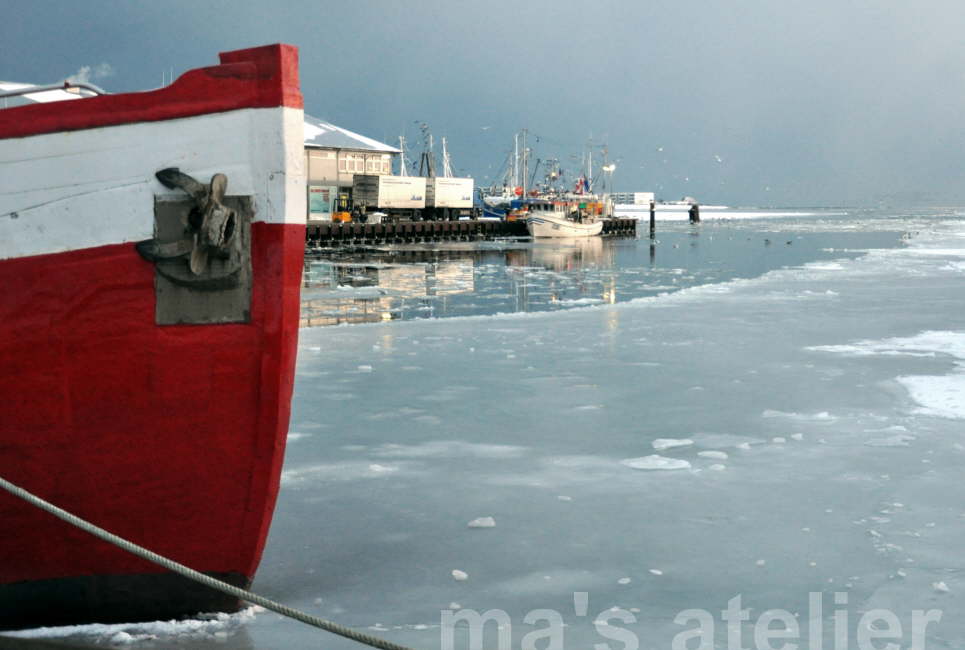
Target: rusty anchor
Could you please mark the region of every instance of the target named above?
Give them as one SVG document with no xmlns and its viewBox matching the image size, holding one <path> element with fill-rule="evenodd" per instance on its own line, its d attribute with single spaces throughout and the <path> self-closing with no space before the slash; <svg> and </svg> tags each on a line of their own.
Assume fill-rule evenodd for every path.
<svg viewBox="0 0 965 650">
<path fill-rule="evenodd" d="M 200 290 L 219 290 L 237 286 L 242 265 L 240 237 L 238 233 L 238 218 L 235 211 L 223 204 L 228 181 L 224 174 L 216 173 L 207 186 L 176 168 L 165 168 L 154 175 L 166 188 L 183 190 L 191 199 L 194 205 L 182 220 L 184 227 L 184 237 L 176 241 L 160 242 L 155 238 L 136 243 L 136 248 L 143 258 L 156 264 L 159 273 L 178 285 Z M 177 264 L 161 263 L 181 259 L 185 262 Z M 213 265 L 213 259 L 221 262 Z"/>
</svg>

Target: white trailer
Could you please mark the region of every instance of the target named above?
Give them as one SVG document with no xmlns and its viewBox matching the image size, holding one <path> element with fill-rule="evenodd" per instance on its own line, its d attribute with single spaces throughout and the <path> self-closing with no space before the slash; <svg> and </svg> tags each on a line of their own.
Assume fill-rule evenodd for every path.
<svg viewBox="0 0 965 650">
<path fill-rule="evenodd" d="M 473 207 L 473 200 L 474 180 L 469 178 L 443 177 L 427 178 L 426 191 L 426 207 L 464 209 Z"/>
<path fill-rule="evenodd" d="M 408 177 L 384 175 L 369 175 L 355 174 L 353 184 L 353 206 L 365 209 L 423 209 L 426 204 L 426 179 L 421 177 Z"/>
</svg>

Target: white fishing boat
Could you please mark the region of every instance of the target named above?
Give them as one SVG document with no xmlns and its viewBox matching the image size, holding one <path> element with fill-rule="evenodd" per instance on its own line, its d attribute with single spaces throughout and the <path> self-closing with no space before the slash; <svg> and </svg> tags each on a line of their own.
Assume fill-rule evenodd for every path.
<svg viewBox="0 0 965 650">
<path fill-rule="evenodd" d="M 603 209 L 602 204 L 590 202 L 577 203 L 570 201 L 532 201 L 529 206 L 529 212 L 526 218 L 527 230 L 532 237 L 589 237 L 601 235 L 603 227 L 602 215 Z"/>
<path fill-rule="evenodd" d="M 547 170 L 542 182 L 531 187 L 529 165 L 531 151 L 526 145 L 527 130 L 525 129 L 514 138 L 514 148 L 508 159 L 507 171 L 501 190 L 493 187 L 482 193 L 485 217 L 509 220 L 526 220 L 528 233 L 534 237 L 590 237 L 600 235 L 603 230 L 603 219 L 613 217 L 613 203 L 608 192 L 596 193 L 593 171 L 593 145 L 584 152 L 583 167 L 571 188 L 564 179 L 564 173 L 557 159 L 545 160 Z M 617 165 L 606 162 L 606 150 L 604 146 L 603 165 L 599 168 L 603 176 L 603 188 L 612 186 L 612 174 Z M 536 170 L 543 161 L 537 159 Z M 535 179 L 535 170 L 531 178 Z"/>
</svg>

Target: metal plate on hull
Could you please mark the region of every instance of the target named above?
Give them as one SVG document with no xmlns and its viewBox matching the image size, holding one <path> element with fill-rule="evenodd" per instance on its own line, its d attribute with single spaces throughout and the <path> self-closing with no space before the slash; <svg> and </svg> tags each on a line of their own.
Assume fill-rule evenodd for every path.
<svg viewBox="0 0 965 650">
<path fill-rule="evenodd" d="M 252 213 L 250 197 L 225 197 L 223 205 L 235 211 L 238 231 L 235 236 L 240 237 L 240 265 L 234 281 L 222 288 L 212 289 L 204 284 L 205 279 L 223 276 L 232 260 L 209 258 L 206 276 L 200 276 L 197 289 L 171 279 L 185 274 L 188 262 L 185 258 L 163 259 L 156 262 L 157 268 L 155 278 L 156 304 L 155 316 L 157 325 L 237 323 L 250 323 L 252 273 L 251 264 L 251 227 Z M 183 240 L 186 220 L 194 205 L 190 200 L 176 201 L 155 200 L 155 240 L 159 245 L 174 244 Z"/>
</svg>

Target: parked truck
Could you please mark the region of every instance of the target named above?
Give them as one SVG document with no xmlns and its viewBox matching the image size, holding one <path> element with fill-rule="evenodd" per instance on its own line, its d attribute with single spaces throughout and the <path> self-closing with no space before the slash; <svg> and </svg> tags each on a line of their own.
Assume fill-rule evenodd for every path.
<svg viewBox="0 0 965 650">
<path fill-rule="evenodd" d="M 457 219 L 463 216 L 467 217 L 472 216 L 474 183 L 473 178 L 439 177 L 427 179 L 426 194 L 426 208 L 424 214 L 424 218 L 445 220 L 452 219 Z"/>
<path fill-rule="evenodd" d="M 368 175 L 356 174 L 354 177 L 352 199 L 353 209 L 362 213 L 378 211 L 397 215 L 402 218 L 416 216 L 425 208 L 426 178 L 384 175 Z"/>
<path fill-rule="evenodd" d="M 473 178 L 436 177 L 432 178 L 400 176 L 355 174 L 354 178 L 352 202 L 353 212 L 364 220 L 368 214 L 379 213 L 379 218 L 398 220 L 441 220 L 469 218 L 473 215 Z"/>
</svg>

